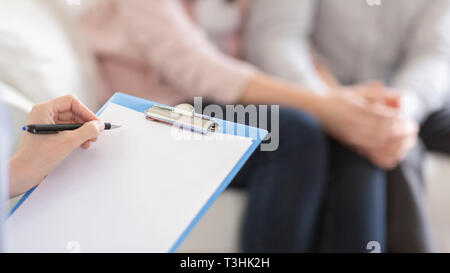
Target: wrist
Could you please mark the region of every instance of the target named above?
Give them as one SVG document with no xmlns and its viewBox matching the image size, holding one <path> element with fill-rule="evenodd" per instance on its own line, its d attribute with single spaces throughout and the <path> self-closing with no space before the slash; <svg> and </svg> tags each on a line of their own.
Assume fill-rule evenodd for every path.
<svg viewBox="0 0 450 273">
<path fill-rule="evenodd" d="M 24 193 L 33 187 L 31 181 L 32 175 L 31 171 L 27 167 L 28 165 L 24 159 L 20 154 L 15 154 L 10 161 L 10 196 L 12 197 L 20 195 Z"/>
<path fill-rule="evenodd" d="M 302 104 L 301 108 L 319 120 L 322 120 L 324 114 L 327 110 L 328 106 L 328 99 L 329 95 L 323 95 L 312 94 L 312 95 L 307 97 L 306 99 L 302 100 Z"/>
</svg>

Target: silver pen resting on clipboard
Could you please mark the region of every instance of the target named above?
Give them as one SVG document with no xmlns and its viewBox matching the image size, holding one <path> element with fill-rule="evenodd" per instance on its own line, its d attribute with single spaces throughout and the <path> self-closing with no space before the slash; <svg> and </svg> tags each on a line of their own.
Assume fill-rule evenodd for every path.
<svg viewBox="0 0 450 273">
<path fill-rule="evenodd" d="M 220 131 L 220 125 L 215 121 L 213 119 L 197 113 L 196 114 L 193 106 L 189 104 L 181 104 L 175 107 L 155 105 L 151 107 L 145 111 L 146 119 L 153 120 L 165 123 L 185 129 L 205 134 L 212 132 L 212 133 Z"/>
</svg>

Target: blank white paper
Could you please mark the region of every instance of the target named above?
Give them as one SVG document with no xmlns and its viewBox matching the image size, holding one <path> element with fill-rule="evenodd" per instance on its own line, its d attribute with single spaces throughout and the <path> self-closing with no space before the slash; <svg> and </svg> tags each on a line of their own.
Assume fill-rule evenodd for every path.
<svg viewBox="0 0 450 273">
<path fill-rule="evenodd" d="M 252 140 L 248 138 L 224 136 L 220 134 L 203 135 L 189 132 L 160 123 L 146 120 L 143 114 L 121 106 L 110 103 L 100 117 L 104 121 L 123 125 L 123 128 L 104 132 L 96 143 L 88 150 L 78 149 L 47 177 L 7 221 L 12 243 L 10 252 L 168 252 L 174 245 L 188 226 L 252 144 Z M 191 134 L 190 140 L 185 134 Z"/>
</svg>

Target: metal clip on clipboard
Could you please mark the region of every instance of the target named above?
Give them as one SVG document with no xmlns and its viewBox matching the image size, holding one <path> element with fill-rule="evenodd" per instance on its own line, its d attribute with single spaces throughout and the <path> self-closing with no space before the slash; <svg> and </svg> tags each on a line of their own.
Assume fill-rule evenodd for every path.
<svg viewBox="0 0 450 273">
<path fill-rule="evenodd" d="M 146 118 L 150 120 L 154 120 L 173 125 L 181 128 L 190 130 L 204 134 L 206 134 L 209 132 L 218 132 L 220 129 L 220 125 L 211 118 L 205 116 L 200 114 L 195 113 L 194 107 L 189 104 L 181 104 L 175 107 L 154 105 L 145 111 Z"/>
</svg>

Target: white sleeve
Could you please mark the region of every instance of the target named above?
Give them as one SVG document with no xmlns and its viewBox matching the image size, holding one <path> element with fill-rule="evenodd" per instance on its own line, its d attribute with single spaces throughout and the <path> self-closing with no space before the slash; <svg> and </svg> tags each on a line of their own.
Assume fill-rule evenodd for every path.
<svg viewBox="0 0 450 273">
<path fill-rule="evenodd" d="M 260 0 L 256 1 L 252 1 L 246 32 L 245 49 L 245 54 L 249 61 L 268 73 L 292 82 L 298 83 L 308 87 L 319 93 L 325 92 L 327 87 L 318 74 L 314 65 L 311 54 L 309 38 L 315 13 L 316 0 L 278 0 L 276 4 L 271 0 Z"/>
<path fill-rule="evenodd" d="M 406 113 L 417 120 L 422 121 L 428 114 L 439 109 L 448 98 L 450 87 L 450 0 L 435 0 L 430 2 L 421 19 L 417 24 L 415 34 L 409 42 L 407 48 L 407 53 L 403 64 L 394 77 L 393 77 L 391 85 L 396 89 L 403 93 L 404 99 L 403 105 Z"/>
</svg>

